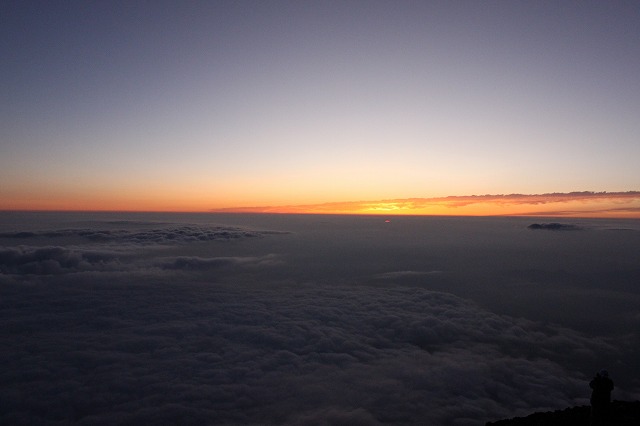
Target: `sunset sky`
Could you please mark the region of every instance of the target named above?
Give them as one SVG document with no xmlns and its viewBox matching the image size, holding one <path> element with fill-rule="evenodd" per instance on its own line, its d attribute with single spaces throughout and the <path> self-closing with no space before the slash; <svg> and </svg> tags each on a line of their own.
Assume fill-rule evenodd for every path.
<svg viewBox="0 0 640 426">
<path fill-rule="evenodd" d="M 539 213 L 640 216 L 640 195 L 627 192 L 640 190 L 640 9 L 638 2 L 606 1 L 589 2 L 449 1 L 8 1 L 0 4 L 0 209 L 214 211 L 265 206 L 317 206 L 287 211 L 316 212 L 329 202 L 342 207 L 331 212 L 367 212 L 400 205 L 418 214 L 516 214 Z M 458 208 L 452 203 L 429 209 L 425 200 L 485 194 L 526 194 L 521 204 L 493 196 Z M 539 195 L 577 191 L 616 192 L 617 196 L 540 200 Z M 377 205 L 363 211 L 361 202 Z"/>
</svg>

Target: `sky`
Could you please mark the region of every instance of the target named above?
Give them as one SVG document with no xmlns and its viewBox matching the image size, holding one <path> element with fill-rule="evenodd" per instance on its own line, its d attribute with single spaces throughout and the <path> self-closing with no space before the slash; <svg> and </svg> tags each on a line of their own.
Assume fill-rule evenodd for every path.
<svg viewBox="0 0 640 426">
<path fill-rule="evenodd" d="M 625 192 L 640 189 L 637 161 L 640 156 L 640 29 L 640 9 L 636 2 L 378 1 L 158 1 L 3 1 L 0 12 L 0 210 L 111 210 L 200 211 L 267 206 L 293 206 L 475 195 L 572 193 L 576 191 Z M 494 206 L 495 212 L 522 214 Z"/>
<path fill-rule="evenodd" d="M 637 220 L 559 218 L 561 226 L 545 226 L 529 217 L 396 217 L 389 223 L 379 216 L 54 212 L 0 212 L 0 383 L 0 423 L 15 425 L 52 424 L 102 425 L 124 424 L 237 425 L 402 425 L 481 426 L 490 421 L 589 404 L 589 382 L 596 372 L 606 367 L 615 383 L 614 400 L 637 401 L 640 397 L 640 314 L 639 268 L 640 224 Z"/>
</svg>

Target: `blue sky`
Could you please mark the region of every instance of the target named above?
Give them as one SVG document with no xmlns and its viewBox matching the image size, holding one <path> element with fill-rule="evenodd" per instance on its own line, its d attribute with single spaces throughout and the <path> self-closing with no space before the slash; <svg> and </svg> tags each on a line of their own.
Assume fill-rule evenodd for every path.
<svg viewBox="0 0 640 426">
<path fill-rule="evenodd" d="M 8 2 L 1 5 L 0 168 L 2 208 L 206 209 L 239 206 L 291 204 L 483 194 L 637 190 L 640 186 L 637 160 L 640 156 L 640 32 L 637 28 L 640 11 L 635 2 L 278 2 Z"/>
</svg>

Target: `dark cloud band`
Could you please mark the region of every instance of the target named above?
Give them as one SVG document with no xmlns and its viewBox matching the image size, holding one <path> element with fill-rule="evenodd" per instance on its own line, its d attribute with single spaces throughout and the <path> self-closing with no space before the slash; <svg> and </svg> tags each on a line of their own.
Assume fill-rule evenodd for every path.
<svg viewBox="0 0 640 426">
<path fill-rule="evenodd" d="M 61 238 L 66 237 L 77 237 L 92 242 L 109 242 L 120 243 L 153 244 L 188 243 L 192 242 L 236 239 L 260 237 L 270 232 L 260 231 L 253 231 L 232 227 L 214 227 L 181 226 L 173 227 L 142 229 L 70 229 L 50 231 L 21 231 L 0 233 L 0 238 L 5 239 Z"/>
</svg>

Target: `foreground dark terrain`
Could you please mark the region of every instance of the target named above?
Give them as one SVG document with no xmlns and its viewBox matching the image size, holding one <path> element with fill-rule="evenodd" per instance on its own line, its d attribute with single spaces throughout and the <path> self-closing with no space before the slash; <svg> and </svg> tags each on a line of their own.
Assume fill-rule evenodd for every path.
<svg viewBox="0 0 640 426">
<path fill-rule="evenodd" d="M 590 414 L 590 406 L 578 406 L 561 410 L 550 412 L 538 412 L 525 417 L 520 417 L 492 422 L 487 422 L 487 426 L 569 426 L 581 426 L 589 424 Z M 629 402 L 625 401 L 614 401 L 612 404 L 612 414 L 609 425 L 632 426 L 636 426 L 640 424 L 640 401 Z"/>
</svg>

